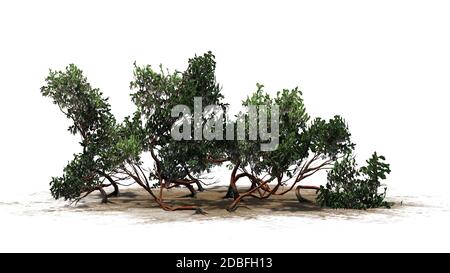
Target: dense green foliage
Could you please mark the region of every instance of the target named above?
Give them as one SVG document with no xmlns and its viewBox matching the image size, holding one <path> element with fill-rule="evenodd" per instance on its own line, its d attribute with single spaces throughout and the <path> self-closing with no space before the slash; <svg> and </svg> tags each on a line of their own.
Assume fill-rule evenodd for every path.
<svg viewBox="0 0 450 273">
<path fill-rule="evenodd" d="M 135 115 L 141 117 L 143 121 L 143 129 L 145 133 L 144 146 L 146 151 L 152 150 L 155 154 L 154 159 L 158 161 L 159 168 L 153 172 L 152 177 L 166 181 L 167 185 L 178 179 L 187 179 L 191 176 L 198 176 L 212 167 L 211 163 L 206 160 L 206 156 L 211 153 L 213 142 L 202 140 L 178 141 L 172 139 L 170 132 L 172 127 L 179 117 L 172 117 L 171 110 L 178 105 L 185 105 L 194 110 L 194 97 L 201 97 L 203 105 L 224 105 L 221 101 L 223 97 L 220 86 L 216 81 L 215 74 L 216 65 L 213 54 L 209 52 L 201 56 L 197 56 L 189 60 L 187 69 L 183 72 L 165 72 L 161 66 L 159 72 L 154 71 L 150 65 L 140 67 L 135 64 L 134 79 L 130 85 L 133 90 L 132 99 L 137 108 Z M 203 128 L 206 120 L 196 125 L 192 120 L 193 116 L 187 117 L 192 124 L 190 135 L 192 135 L 196 127 Z"/>
<path fill-rule="evenodd" d="M 266 92 L 263 85 L 257 83 L 257 90 L 241 103 L 248 111 L 240 112 L 237 116 L 224 118 L 226 104 L 215 75 L 216 65 L 214 55 L 210 52 L 190 59 L 184 72 L 164 70 L 161 65 L 156 71 L 149 65 L 139 66 L 134 64 L 134 77 L 130 84 L 132 100 L 136 107 L 132 116 L 126 118 L 120 124 L 115 120 L 108 101 L 98 89 L 91 87 L 81 70 L 70 64 L 65 71 L 51 71 L 46 80 L 46 85 L 41 88 L 42 95 L 51 99 L 72 123 L 68 131 L 81 137 L 82 152 L 76 154 L 63 170 L 62 176 L 51 178 L 51 193 L 56 198 L 77 200 L 96 190 L 101 192 L 105 203 L 108 197 L 119 195 L 118 181 L 130 180 L 144 188 L 159 205 L 165 210 L 196 209 L 192 206 L 170 207 L 163 202 L 162 189 L 182 186 L 187 187 L 194 198 L 203 188 L 202 176 L 217 165 L 227 164 L 231 170 L 228 197 L 234 198 L 227 210 L 234 211 L 242 199 L 248 196 L 264 199 L 274 195 L 282 195 L 295 188 L 299 202 L 308 201 L 299 194 L 302 189 L 316 189 L 318 193 L 317 201 L 320 205 L 335 208 L 350 208 L 363 209 L 389 205 L 384 201 L 386 190 L 379 192 L 382 182 L 390 171 L 384 157 L 374 153 L 365 166 L 358 168 L 353 157 L 354 145 L 347 123 L 339 114 L 330 119 L 313 118 L 307 113 L 302 94 L 298 88 L 281 90 L 273 96 Z M 328 180 L 325 186 L 318 187 L 302 185 L 303 180 L 322 170 L 328 170 Z M 175 124 L 182 124 L 183 140 L 175 140 L 172 134 Z M 252 186 L 244 192 L 236 184 L 245 178 Z M 224 135 L 217 134 L 219 126 L 225 132 L 232 133 L 234 139 L 224 139 Z M 181 104 L 191 110 L 185 112 L 172 112 Z M 114 191 L 108 195 L 103 188 L 114 186 Z M 152 164 L 148 167 L 142 158 L 152 158 Z M 201 106 L 200 117 L 196 111 L 200 97 Z M 202 134 L 206 132 L 217 137 L 213 139 Z M 217 106 L 207 111 L 203 108 L 209 105 Z M 160 188 L 159 193 L 154 192 L 154 188 Z M 243 132 L 245 137 L 239 137 Z"/>
<path fill-rule="evenodd" d="M 65 167 L 63 176 L 52 178 L 51 185 L 51 189 L 52 195 L 56 198 L 74 199 L 80 196 L 84 192 L 89 192 L 102 187 L 102 182 L 105 177 L 112 182 L 112 178 L 107 174 L 115 168 L 120 161 L 115 158 L 111 155 L 112 147 L 115 147 L 115 140 L 118 128 L 114 117 L 111 112 L 110 106 L 107 98 L 103 98 L 99 89 L 92 88 L 83 75 L 82 71 L 74 65 L 70 65 L 63 71 L 50 71 L 49 75 L 46 79 L 46 85 L 41 88 L 41 92 L 43 96 L 52 98 L 53 101 L 72 123 L 68 130 L 73 134 L 79 134 L 81 138 L 82 153 L 75 155 L 73 160 Z"/>
<path fill-rule="evenodd" d="M 351 208 L 364 209 L 378 207 L 382 206 L 389 207 L 389 204 L 384 199 L 386 195 L 386 186 L 380 193 L 381 181 L 386 178 L 386 174 L 390 173 L 389 164 L 384 162 L 385 158 L 379 155 L 375 152 L 370 159 L 366 161 L 367 165 L 357 169 L 354 157 L 348 155 L 341 160 L 335 162 L 333 169 L 328 174 L 328 181 L 326 186 L 321 186 L 318 197 L 318 201 L 320 205 L 336 208 Z"/>
</svg>

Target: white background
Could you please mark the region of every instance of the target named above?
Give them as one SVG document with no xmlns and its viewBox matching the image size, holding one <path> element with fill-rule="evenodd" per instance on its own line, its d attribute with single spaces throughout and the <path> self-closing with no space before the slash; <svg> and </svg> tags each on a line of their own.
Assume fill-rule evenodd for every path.
<svg viewBox="0 0 450 273">
<path fill-rule="evenodd" d="M 229 103 L 237 104 L 254 90 L 256 82 L 263 83 L 270 92 L 297 86 L 303 91 L 307 109 L 312 116 L 331 117 L 335 114 L 343 115 L 349 124 L 360 163 L 375 150 L 386 156 L 391 165 L 392 172 L 387 182 L 392 195 L 441 196 L 445 200 L 449 194 L 448 157 L 450 150 L 448 93 L 450 89 L 450 7 L 448 1 L 131 1 L 78 1 L 0 1 L 0 171 L 0 200 L 15 200 L 34 192 L 47 190 L 50 177 L 61 173 L 63 167 L 79 149 L 78 140 L 66 131 L 69 123 L 48 98 L 41 97 L 39 89 L 43 84 L 49 68 L 62 69 L 69 63 L 77 64 L 95 87 L 99 87 L 110 100 L 114 112 L 119 119 L 132 113 L 133 106 L 129 98 L 129 83 L 132 78 L 132 63 L 162 65 L 172 69 L 185 69 L 188 57 L 210 50 L 216 55 L 218 80 Z M 177 237 L 163 239 L 167 251 L 308 251 L 411 250 L 438 251 L 449 250 L 448 213 L 424 220 L 409 220 L 392 226 L 342 221 L 332 226 L 343 236 L 332 239 L 302 238 L 302 244 L 294 240 L 224 249 L 210 243 L 207 237 L 227 232 L 230 226 L 245 233 L 261 222 L 246 221 L 230 223 L 212 222 L 206 228 L 204 224 L 179 224 L 184 230 L 202 230 L 208 236 L 199 238 L 196 244 L 176 244 L 184 240 Z M 134 233 L 137 240 L 116 245 L 85 243 L 81 245 L 63 243 L 57 236 L 66 236 L 51 223 L 39 223 L 33 233 L 26 232 L 30 221 L 19 217 L 0 229 L 3 249 L 30 250 L 100 250 L 157 251 L 162 250 Z M 330 230 L 330 222 L 324 221 L 301 226 L 296 219 L 279 229 L 287 236 L 304 230 L 318 234 Z M 65 219 L 58 222 L 57 227 L 63 229 L 75 225 L 84 232 L 96 225 Z M 361 244 L 354 226 L 378 234 L 370 239 L 372 247 Z M 149 232 L 168 229 L 163 225 L 138 226 L 126 225 L 130 230 L 141 228 Z M 278 232 L 271 224 L 254 232 Z M 227 235 L 218 240 L 239 241 L 239 235 Z M 81 236 L 75 232 L 67 240 L 76 242 Z M 325 182 L 312 179 L 311 184 Z"/>
</svg>

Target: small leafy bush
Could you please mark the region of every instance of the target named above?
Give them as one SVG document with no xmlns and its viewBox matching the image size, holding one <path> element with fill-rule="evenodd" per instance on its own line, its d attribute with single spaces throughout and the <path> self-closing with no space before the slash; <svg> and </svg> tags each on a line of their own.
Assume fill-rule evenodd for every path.
<svg viewBox="0 0 450 273">
<path fill-rule="evenodd" d="M 342 160 L 336 161 L 331 171 L 328 172 L 327 181 L 326 185 L 320 187 L 317 200 L 320 205 L 335 208 L 342 208 L 363 209 L 381 207 L 389 207 L 389 205 L 385 200 L 386 192 L 387 188 L 385 187 L 380 191 L 380 187 L 385 185 L 380 182 L 385 179 L 390 172 L 389 164 L 384 162 L 385 157 L 377 155 L 375 151 L 371 158 L 366 161 L 367 165 L 360 168 L 358 168 L 353 156 L 348 154 Z"/>
</svg>

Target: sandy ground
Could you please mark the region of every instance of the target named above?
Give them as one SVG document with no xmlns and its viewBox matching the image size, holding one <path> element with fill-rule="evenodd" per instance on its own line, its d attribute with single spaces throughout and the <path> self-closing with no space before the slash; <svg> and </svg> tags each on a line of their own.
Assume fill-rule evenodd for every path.
<svg viewBox="0 0 450 273">
<path fill-rule="evenodd" d="M 300 203 L 297 199 L 293 190 L 282 196 L 271 196 L 270 198 L 261 200 L 256 198 L 248 197 L 243 199 L 235 212 L 228 212 L 226 209 L 233 199 L 225 199 L 222 197 L 226 194 L 227 188 L 222 186 L 217 186 L 198 193 L 195 198 L 185 196 L 190 192 L 184 188 L 176 188 L 164 191 L 165 202 L 171 206 L 192 205 L 201 208 L 204 214 L 199 214 L 191 210 L 170 212 L 164 211 L 156 204 L 145 190 L 138 188 L 122 188 L 119 196 L 110 198 L 108 204 L 101 204 L 99 195 L 90 195 L 71 208 L 77 211 L 108 212 L 127 212 L 143 219 L 147 218 L 152 221 L 186 221 L 199 219 L 199 220 L 227 218 L 254 218 L 265 215 L 278 216 L 299 216 L 315 214 L 319 216 L 325 216 L 331 214 L 342 214 L 351 215 L 359 212 L 354 210 L 339 210 L 322 208 L 313 202 L 309 203 Z M 315 201 L 316 195 L 315 190 L 303 190 L 301 195 L 308 200 Z"/>
<path fill-rule="evenodd" d="M 122 188 L 122 194 L 107 204 L 101 204 L 97 194 L 88 197 L 74 206 L 63 200 L 54 200 L 47 190 L 19 196 L 0 197 L 0 218 L 2 222 L 0 230 L 0 252 L 4 251 L 95 252 L 253 252 L 351 251 L 429 251 L 433 252 L 448 251 L 450 244 L 449 227 L 450 204 L 446 192 L 441 195 L 390 195 L 387 200 L 397 203 L 392 209 L 353 210 L 321 208 L 312 204 L 300 204 L 293 193 L 264 200 L 246 199 L 236 212 L 230 213 L 224 209 L 231 201 L 220 198 L 225 194 L 225 187 L 210 188 L 207 192 L 199 193 L 196 199 L 183 197 L 188 191 L 179 189 L 172 189 L 166 195 L 168 203 L 183 205 L 199 204 L 207 214 L 196 214 L 192 211 L 167 212 L 156 206 L 147 193 L 138 188 Z M 304 197 L 314 199 L 314 192 L 305 192 Z"/>
</svg>

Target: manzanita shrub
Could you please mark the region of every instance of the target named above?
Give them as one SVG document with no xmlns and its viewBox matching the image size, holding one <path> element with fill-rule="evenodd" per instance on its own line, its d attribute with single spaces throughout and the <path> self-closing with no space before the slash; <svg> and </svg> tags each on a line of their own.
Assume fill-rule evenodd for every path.
<svg viewBox="0 0 450 273">
<path fill-rule="evenodd" d="M 46 79 L 46 85 L 41 88 L 42 95 L 51 98 L 65 116 L 72 121 L 72 125 L 67 129 L 71 133 L 80 136 L 81 140 L 82 152 L 75 155 L 73 160 L 67 164 L 61 177 L 53 177 L 51 183 L 51 193 L 55 198 L 76 199 L 83 193 L 87 194 L 98 189 L 102 194 L 104 203 L 108 197 L 102 188 L 113 185 L 114 190 L 109 196 L 118 196 L 119 190 L 116 181 L 110 175 L 122 160 L 111 155 L 111 150 L 115 146 L 114 137 L 119 128 L 111 111 L 108 99 L 103 97 L 99 89 L 92 87 L 79 69 L 74 65 L 69 65 L 65 71 L 51 71 Z M 102 184 L 105 179 L 110 184 Z"/>
<path fill-rule="evenodd" d="M 335 162 L 332 170 L 328 172 L 328 181 L 325 186 L 321 186 L 318 195 L 317 200 L 320 205 L 335 208 L 351 208 L 362 209 L 373 208 L 382 206 L 389 207 L 388 202 L 384 201 L 387 189 L 380 181 L 386 179 L 386 174 L 390 173 L 389 164 L 384 162 L 385 158 L 382 156 L 378 156 L 375 151 L 371 158 L 366 161 L 367 165 L 359 168 L 355 162 L 355 158 L 350 155 L 346 155 L 343 159 Z M 380 192 L 381 186 L 384 186 L 383 190 Z"/>
<path fill-rule="evenodd" d="M 386 188 L 382 182 L 390 172 L 389 164 L 385 163 L 385 158 L 375 152 L 365 166 L 358 168 L 353 153 L 355 147 L 347 124 L 341 116 L 337 115 L 330 119 L 312 118 L 307 113 L 302 94 L 298 88 L 280 90 L 274 97 L 264 91 L 264 85 L 258 84 L 255 92 L 242 102 L 242 106 L 255 111 L 244 111 L 231 118 L 226 115 L 226 104 L 215 74 L 216 64 L 214 54 L 208 53 L 189 59 L 186 70 L 170 72 L 161 67 L 155 70 L 149 65 L 134 65 L 134 78 L 130 84 L 132 100 L 136 107 L 134 113 L 119 123 L 111 112 L 108 100 L 98 89 L 91 86 L 80 69 L 71 64 L 63 71 L 51 70 L 41 91 L 42 95 L 51 99 L 72 123 L 68 130 L 75 135 L 79 135 L 81 150 L 65 167 L 61 176 L 52 178 L 50 185 L 51 194 L 54 198 L 78 201 L 94 191 L 99 191 L 105 204 L 111 198 L 119 195 L 119 186 L 133 183 L 140 185 L 163 210 L 199 210 L 199 207 L 190 205 L 171 206 L 163 199 L 164 191 L 174 187 L 186 187 L 190 192 L 189 196 L 193 198 L 207 185 L 203 178 L 214 166 L 225 164 L 230 168 L 229 187 L 225 198 L 232 198 L 226 210 L 233 211 L 237 209 L 241 201 L 247 198 L 266 199 L 274 195 L 283 195 L 294 189 L 299 202 L 312 202 L 301 196 L 301 190 L 310 189 L 317 191 L 317 204 L 328 207 L 364 209 L 390 205 L 385 200 Z M 304 180 L 322 170 L 328 170 L 327 183 L 320 187 L 304 185 Z M 200 109 L 200 116 L 197 111 L 199 99 L 202 106 L 214 105 L 216 107 Z M 182 140 L 173 138 L 174 127 L 179 135 L 183 135 Z M 250 188 L 240 187 L 241 181 L 250 182 Z M 144 158 L 151 158 L 151 164 L 145 163 Z M 104 190 L 109 187 L 114 188 L 109 194 Z M 226 138 L 219 134 L 226 131 Z"/>
</svg>

